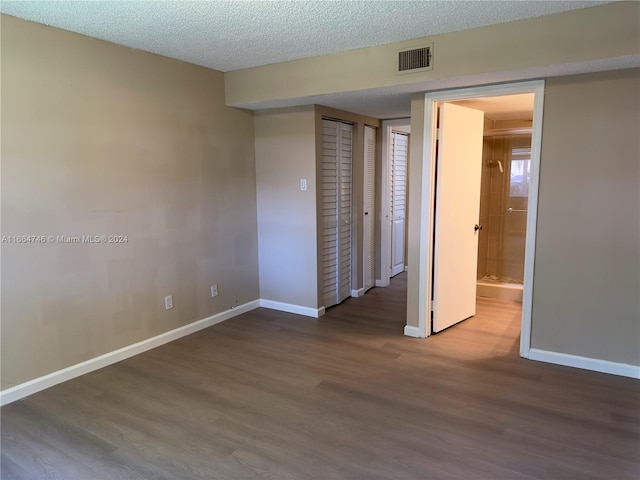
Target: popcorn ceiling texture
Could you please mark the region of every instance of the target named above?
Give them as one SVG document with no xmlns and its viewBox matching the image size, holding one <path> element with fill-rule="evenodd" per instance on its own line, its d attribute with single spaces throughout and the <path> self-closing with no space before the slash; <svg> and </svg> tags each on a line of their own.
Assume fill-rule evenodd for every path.
<svg viewBox="0 0 640 480">
<path fill-rule="evenodd" d="M 0 3 L 0 12 L 29 20 L 222 71 L 229 71 L 349 50 L 540 16 L 597 5 L 610 2 L 568 1 L 323 1 L 175 1 L 159 2 L 137 1 L 4 1 Z"/>
</svg>

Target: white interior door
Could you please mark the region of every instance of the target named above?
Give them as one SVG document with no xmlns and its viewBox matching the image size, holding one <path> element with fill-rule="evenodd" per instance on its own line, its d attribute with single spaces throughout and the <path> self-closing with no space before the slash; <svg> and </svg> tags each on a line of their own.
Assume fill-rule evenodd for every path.
<svg viewBox="0 0 640 480">
<path fill-rule="evenodd" d="M 437 186 L 436 194 L 434 268 L 433 333 L 438 332 L 475 314 L 478 240 L 479 231 L 475 229 L 479 218 L 484 112 L 443 102 L 440 107 L 440 112 L 436 178 Z"/>
<path fill-rule="evenodd" d="M 322 149 L 322 194 L 321 219 L 322 227 L 320 243 L 322 251 L 321 258 L 321 298 L 325 307 L 336 305 L 351 295 L 351 256 L 352 192 L 352 159 L 353 129 L 352 125 L 330 120 L 323 120 Z"/>
<path fill-rule="evenodd" d="M 390 251 L 391 257 L 390 261 L 391 275 L 389 276 L 394 276 L 404 271 L 405 267 L 405 241 L 407 166 L 408 136 L 394 131 L 391 136 L 390 194 L 391 226 L 391 247 Z"/>
<path fill-rule="evenodd" d="M 364 212 L 363 225 L 364 241 L 363 282 L 365 291 L 373 287 L 375 283 L 375 242 L 374 231 L 375 225 L 374 221 L 375 203 L 375 157 L 376 129 L 365 125 L 364 138 L 365 146 L 364 153 L 365 157 L 364 164 Z"/>
</svg>

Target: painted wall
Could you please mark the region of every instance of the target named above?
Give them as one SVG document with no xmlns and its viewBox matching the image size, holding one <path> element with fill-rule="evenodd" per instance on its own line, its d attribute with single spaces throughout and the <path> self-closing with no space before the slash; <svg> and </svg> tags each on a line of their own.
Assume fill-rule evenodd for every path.
<svg viewBox="0 0 640 480">
<path fill-rule="evenodd" d="M 428 90 L 536 77 L 530 70 L 540 67 L 546 68 L 546 76 L 557 65 L 568 63 L 590 64 L 596 61 L 640 53 L 639 34 L 640 3 L 636 2 L 620 2 L 547 16 L 439 35 L 408 41 L 229 72 L 225 74 L 227 105 L 272 107 L 268 102 L 310 103 L 301 97 L 400 85 L 423 84 L 420 90 Z M 395 61 L 397 50 L 425 43 L 434 43 L 434 66 L 430 71 L 398 75 L 395 71 Z"/>
<path fill-rule="evenodd" d="M 636 365 L 640 365 L 640 145 L 638 138 L 640 119 L 640 69 L 549 79 L 546 84 L 543 126 L 532 326 L 532 347 L 547 350 Z"/>
<path fill-rule="evenodd" d="M 260 298 L 313 309 L 317 309 L 317 240 L 316 217 L 316 165 L 315 108 L 311 106 L 301 108 L 259 112 L 255 114 L 255 141 L 258 232 L 259 246 Z M 307 191 L 300 191 L 300 179 L 307 179 Z"/>
<path fill-rule="evenodd" d="M 531 347 L 544 350 L 640 366 L 640 143 L 637 138 L 640 119 L 640 69 L 632 69 L 547 79 L 545 90 L 533 298 Z M 412 159 L 410 177 L 410 204 L 417 208 L 420 204 L 423 135 L 416 133 L 424 130 L 424 94 L 416 94 L 412 100 Z M 426 293 L 417 290 L 419 272 L 410 267 L 408 274 L 407 326 L 411 329 L 418 326 L 418 299 Z M 420 220 L 412 216 L 409 225 L 409 265 L 422 264 L 419 258 Z"/>
<path fill-rule="evenodd" d="M 408 174 L 408 188 L 407 197 L 410 214 L 407 218 L 408 225 L 407 254 L 409 268 L 407 274 L 407 324 L 409 328 L 418 329 L 418 318 L 426 318 L 426 312 L 419 312 L 420 298 L 426 296 L 427 292 L 418 291 L 418 285 L 421 271 L 426 271 L 427 258 L 420 257 L 420 249 L 421 229 L 428 231 L 429 226 L 422 225 L 425 216 L 421 211 L 422 181 L 425 174 L 423 161 L 425 145 L 424 131 L 425 127 L 425 97 L 424 93 L 413 94 L 411 101 L 411 117 L 410 156 Z M 425 284 L 427 290 L 431 289 L 431 275 L 426 275 Z M 430 256 L 432 247 L 430 242 L 428 248 Z"/>
<path fill-rule="evenodd" d="M 225 107 L 222 73 L 2 15 L 1 49 L 2 183 L 2 235 L 123 235 L 128 241 L 116 244 L 59 243 L 2 244 L 2 388 L 9 387 L 153 336 L 258 298 L 257 236 L 252 112 Z M 172 294 L 175 308 L 165 311 L 163 297 Z M 219 296 L 212 300 L 208 289 L 213 282 L 219 284 Z"/>
<path fill-rule="evenodd" d="M 352 261 L 353 289 L 362 287 L 362 206 L 364 124 L 379 127 L 379 121 L 348 112 L 316 106 L 260 111 L 255 113 L 255 146 L 257 182 L 260 294 L 262 299 L 315 309 L 322 307 L 318 289 L 319 279 L 318 221 L 317 208 L 322 195 L 317 182 L 321 168 L 322 145 L 321 140 L 323 116 L 354 123 L 353 178 L 353 195 L 354 199 Z M 300 191 L 300 182 L 303 178 L 307 180 L 307 191 Z"/>
</svg>

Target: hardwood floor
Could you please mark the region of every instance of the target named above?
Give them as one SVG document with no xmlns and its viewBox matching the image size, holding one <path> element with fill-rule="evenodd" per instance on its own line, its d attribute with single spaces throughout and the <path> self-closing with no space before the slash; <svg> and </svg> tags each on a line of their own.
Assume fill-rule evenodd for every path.
<svg viewBox="0 0 640 480">
<path fill-rule="evenodd" d="M 406 280 L 402 274 L 388 289 L 374 289 L 363 297 L 348 300 L 318 320 L 264 309 L 259 309 L 164 346 L 52 388 L 2 408 L 2 479 L 62 478 L 67 479 L 509 479 L 640 479 L 640 381 L 524 360 L 518 357 L 519 303 L 479 298 L 477 316 L 424 341 L 403 336 Z"/>
</svg>

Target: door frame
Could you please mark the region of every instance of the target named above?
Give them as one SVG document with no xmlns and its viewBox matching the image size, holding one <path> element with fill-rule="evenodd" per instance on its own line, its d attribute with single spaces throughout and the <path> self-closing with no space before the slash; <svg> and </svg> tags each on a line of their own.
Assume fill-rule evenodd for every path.
<svg viewBox="0 0 640 480">
<path fill-rule="evenodd" d="M 382 135 L 382 150 L 380 174 L 381 181 L 378 198 L 380 198 L 380 209 L 378 217 L 380 237 L 380 252 L 379 263 L 380 267 L 379 276 L 375 281 L 375 286 L 380 287 L 385 287 L 390 285 L 390 277 L 391 233 L 389 218 L 390 214 L 390 204 L 389 200 L 390 190 L 390 177 L 389 173 L 391 149 L 391 137 L 392 133 L 396 127 L 410 127 L 412 120 L 408 117 L 398 119 L 386 120 L 382 121 L 381 129 Z M 408 216 L 406 211 L 405 213 L 406 217 L 404 222 L 408 222 Z M 409 174 L 409 169 L 407 169 L 407 179 Z M 407 208 L 408 206 L 408 196 L 407 198 Z"/>
<path fill-rule="evenodd" d="M 525 248 L 523 300 L 520 345 L 520 357 L 529 358 L 531 331 L 531 324 L 537 215 L 544 93 L 544 80 L 531 81 L 445 90 L 425 93 L 423 144 L 422 160 L 423 164 L 420 197 L 420 235 L 418 247 L 418 292 L 426 292 L 418 295 L 418 328 L 407 326 L 404 334 L 425 338 L 431 335 L 431 301 L 433 294 L 433 287 L 430 273 L 433 267 L 433 244 L 435 221 L 435 187 L 437 106 L 438 102 L 448 102 L 475 98 L 528 93 L 534 93 L 534 104 L 531 149 L 531 163 Z"/>
</svg>

